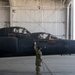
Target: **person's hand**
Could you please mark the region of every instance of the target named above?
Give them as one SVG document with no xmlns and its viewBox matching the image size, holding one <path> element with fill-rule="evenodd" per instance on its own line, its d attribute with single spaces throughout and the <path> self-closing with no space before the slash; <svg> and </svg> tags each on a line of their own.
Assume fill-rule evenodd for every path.
<svg viewBox="0 0 75 75">
<path fill-rule="evenodd" d="M 34 45 L 36 45 L 36 42 L 34 42 Z"/>
</svg>

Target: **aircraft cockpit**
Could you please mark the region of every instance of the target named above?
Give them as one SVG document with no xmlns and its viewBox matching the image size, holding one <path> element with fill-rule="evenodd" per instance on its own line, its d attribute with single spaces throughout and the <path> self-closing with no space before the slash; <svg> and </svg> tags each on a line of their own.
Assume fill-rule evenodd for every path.
<svg viewBox="0 0 75 75">
<path fill-rule="evenodd" d="M 38 36 L 39 39 L 45 39 L 49 40 L 54 39 L 59 39 L 57 37 L 51 34 L 47 33 L 40 33 Z"/>
<path fill-rule="evenodd" d="M 24 28 L 13 28 L 13 32 L 15 33 L 24 34 L 31 33 L 29 31 Z"/>
<path fill-rule="evenodd" d="M 59 39 L 57 37 L 51 34 L 42 32 L 37 32 L 39 33 L 34 33 L 31 35 L 35 38 L 33 39 L 44 40 L 53 40 L 56 39 L 54 40 Z"/>
<path fill-rule="evenodd" d="M 8 28 L 4 28 L 0 29 L 0 36 L 3 37 L 10 36 L 14 36 L 18 34 L 25 34 L 30 33 L 26 28 L 18 27 L 6 27 Z"/>
</svg>

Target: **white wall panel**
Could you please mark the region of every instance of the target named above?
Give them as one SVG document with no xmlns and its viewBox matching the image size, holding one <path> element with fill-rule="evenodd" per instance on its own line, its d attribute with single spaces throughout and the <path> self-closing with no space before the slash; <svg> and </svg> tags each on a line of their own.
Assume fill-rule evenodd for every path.
<svg viewBox="0 0 75 75">
<path fill-rule="evenodd" d="M 0 21 L 9 21 L 9 9 L 7 8 L 0 8 Z"/>
<path fill-rule="evenodd" d="M 55 11 L 57 12 L 56 19 L 57 17 L 57 22 L 66 22 L 66 9 L 61 9 L 63 10 L 59 10 Z"/>
<path fill-rule="evenodd" d="M 0 8 L 0 28 L 3 28 L 4 27 L 9 23 L 10 19 L 10 14 L 9 10 L 10 12 L 9 8 L 5 8 L 4 7 Z"/>
<path fill-rule="evenodd" d="M 25 9 L 21 10 L 22 9 L 18 10 L 16 9 L 14 14 L 13 12 L 13 21 L 24 22 L 22 21 L 27 22 L 66 22 L 66 17 L 65 19 L 66 13 L 65 9 L 61 10 L 23 10 Z M 17 18 L 17 16 L 18 16 L 18 17 Z"/>
<path fill-rule="evenodd" d="M 10 19 L 10 8 L 9 7 L 5 7 L 5 6 L 9 6 L 9 2 L 8 1 L 0 0 L 0 28 L 2 28 L 8 26 Z"/>
</svg>

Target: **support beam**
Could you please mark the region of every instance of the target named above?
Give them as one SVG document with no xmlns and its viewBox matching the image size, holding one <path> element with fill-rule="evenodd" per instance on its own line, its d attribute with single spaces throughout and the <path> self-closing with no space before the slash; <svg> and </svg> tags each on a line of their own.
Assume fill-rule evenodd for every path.
<svg viewBox="0 0 75 75">
<path fill-rule="evenodd" d="M 9 3 L 11 7 L 12 5 L 12 0 L 9 0 Z"/>
<path fill-rule="evenodd" d="M 12 0 L 9 0 L 10 6 L 10 26 L 12 26 Z"/>
<path fill-rule="evenodd" d="M 67 6 L 67 39 L 73 39 L 73 24 L 72 21 L 73 23 L 72 18 L 73 14 L 72 13 L 73 9 L 72 11 L 72 1 L 70 1 L 70 2 Z M 71 8 L 70 6 L 71 4 Z"/>
<path fill-rule="evenodd" d="M 75 0 L 73 0 L 73 7 L 74 5 L 73 10 L 73 16 L 74 14 L 73 21 L 73 38 L 75 41 L 75 20 L 74 22 L 75 18 Z"/>
</svg>

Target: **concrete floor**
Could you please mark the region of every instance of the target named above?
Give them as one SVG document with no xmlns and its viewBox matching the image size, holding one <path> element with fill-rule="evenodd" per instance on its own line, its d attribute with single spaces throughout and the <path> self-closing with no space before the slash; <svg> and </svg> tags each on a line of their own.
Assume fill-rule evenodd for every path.
<svg viewBox="0 0 75 75">
<path fill-rule="evenodd" d="M 44 75 L 75 75 L 75 55 L 70 56 L 68 55 L 63 56 L 57 55 L 55 56 L 45 56 L 41 57 L 43 58 L 44 65 L 43 63 L 41 69 L 41 74 Z M 31 56 L 33 57 L 18 57 L 4 58 L 0 58 L 0 75 L 36 75 L 35 72 L 35 56 Z"/>
</svg>

